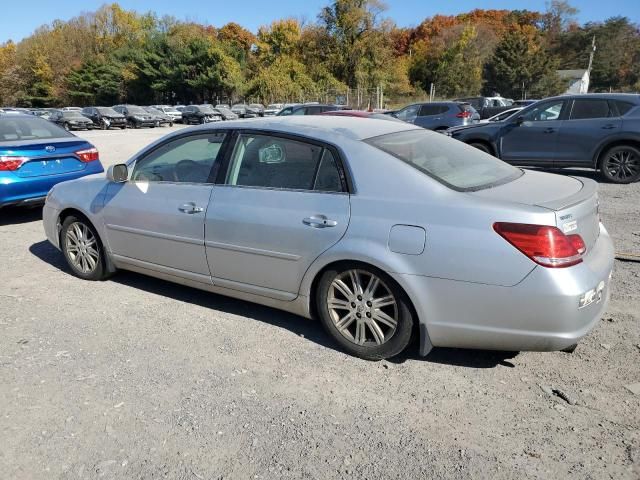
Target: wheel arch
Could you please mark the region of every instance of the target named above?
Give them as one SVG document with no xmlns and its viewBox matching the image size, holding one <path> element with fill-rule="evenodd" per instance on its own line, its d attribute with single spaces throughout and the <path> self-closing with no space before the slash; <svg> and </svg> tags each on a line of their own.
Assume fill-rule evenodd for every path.
<svg viewBox="0 0 640 480">
<path fill-rule="evenodd" d="M 102 249 L 103 255 L 105 262 L 105 268 L 108 273 L 113 273 L 117 270 L 107 251 L 104 240 L 102 239 L 100 231 L 87 215 L 80 209 L 73 207 L 67 207 L 62 209 L 58 215 L 57 224 L 57 232 L 60 248 L 62 248 L 62 239 L 60 238 L 62 225 L 68 216 L 75 216 L 87 222 L 92 227 L 96 234 L 98 242 L 99 242 Z"/>
<path fill-rule="evenodd" d="M 636 138 L 629 138 L 625 137 L 610 139 L 598 147 L 594 156 L 592 160 L 594 169 L 600 169 L 602 160 L 604 159 L 604 154 L 610 149 L 617 146 L 628 145 L 632 146 L 640 150 L 640 136 Z"/>
<path fill-rule="evenodd" d="M 312 318 L 317 319 L 318 317 L 316 298 L 316 293 L 319 282 L 325 272 L 333 268 L 348 264 L 352 265 L 356 264 L 377 270 L 385 274 L 406 297 L 413 316 L 415 319 L 413 336 L 417 336 L 419 340 L 420 354 L 425 356 L 430 352 L 433 347 L 428 333 L 425 320 L 418 312 L 411 292 L 395 278 L 391 272 L 395 270 L 389 266 L 371 259 L 358 258 L 358 255 L 350 256 L 334 257 L 317 264 L 320 259 L 316 260 L 316 264 L 312 265 L 303 280 L 300 293 L 307 296 L 309 313 Z"/>
<path fill-rule="evenodd" d="M 465 140 L 465 144 L 470 145 L 475 143 L 477 144 L 481 144 L 485 146 L 489 149 L 490 154 L 497 157 L 497 153 L 496 149 L 492 143 L 488 140 L 483 138 L 470 138 L 472 139 Z"/>
</svg>

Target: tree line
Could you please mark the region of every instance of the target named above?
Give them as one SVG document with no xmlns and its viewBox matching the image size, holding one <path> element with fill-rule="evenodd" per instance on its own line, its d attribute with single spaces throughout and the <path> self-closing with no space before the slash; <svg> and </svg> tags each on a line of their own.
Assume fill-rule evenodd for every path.
<svg viewBox="0 0 640 480">
<path fill-rule="evenodd" d="M 67 105 L 110 105 L 122 102 L 145 104 L 166 103 L 197 103 L 245 98 L 260 102 L 320 100 L 331 101 L 348 91 L 358 93 L 358 103 L 367 100 L 378 87 L 384 90 L 387 99 L 423 96 L 433 84 L 439 97 L 444 98 L 497 92 L 511 98 L 546 96 L 563 92 L 566 86 L 556 73 L 557 69 L 586 69 L 594 36 L 597 44 L 591 78 L 591 91 L 640 91 L 640 30 L 626 17 L 613 17 L 600 22 L 576 23 L 576 10 L 564 0 L 552 0 L 544 12 L 521 10 L 477 10 L 454 16 L 437 15 L 424 20 L 416 27 L 400 28 L 385 16 L 385 5 L 378 0 L 335 0 L 320 10 L 315 21 L 305 22 L 292 18 L 280 19 L 251 32 L 237 23 L 228 23 L 220 28 L 124 9 L 116 3 L 107 4 L 95 11 L 39 27 L 32 35 L 16 43 L 8 41 L 0 45 L 0 105 L 41 107 Z"/>
</svg>

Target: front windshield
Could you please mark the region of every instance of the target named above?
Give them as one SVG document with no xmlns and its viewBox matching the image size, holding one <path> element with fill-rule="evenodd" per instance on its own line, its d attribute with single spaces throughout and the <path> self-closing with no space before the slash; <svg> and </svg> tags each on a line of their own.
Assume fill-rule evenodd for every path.
<svg viewBox="0 0 640 480">
<path fill-rule="evenodd" d="M 160 111 L 152 107 L 147 107 L 146 110 L 147 112 L 155 114 L 163 114 Z"/>
<path fill-rule="evenodd" d="M 217 113 L 211 106 L 207 105 L 203 105 L 199 107 L 200 111 L 204 113 L 213 113 L 211 114 Z"/>
<path fill-rule="evenodd" d="M 100 114 L 110 116 L 114 116 L 121 115 L 113 109 L 108 107 L 98 107 L 97 109 Z"/>
<path fill-rule="evenodd" d="M 138 106 L 128 106 L 127 108 L 130 114 L 143 114 L 143 115 L 147 113 L 144 109 Z"/>
<path fill-rule="evenodd" d="M 63 113 L 63 117 L 66 118 L 71 118 L 82 119 L 86 118 L 80 112 L 74 111 L 66 111 L 64 112 Z"/>
<path fill-rule="evenodd" d="M 522 175 L 522 171 L 498 159 L 464 143 L 439 134 L 420 129 L 393 133 L 367 139 L 365 142 L 399 159 L 431 177 L 455 190 L 469 191 L 478 190 L 505 183 L 515 179 Z"/>
</svg>

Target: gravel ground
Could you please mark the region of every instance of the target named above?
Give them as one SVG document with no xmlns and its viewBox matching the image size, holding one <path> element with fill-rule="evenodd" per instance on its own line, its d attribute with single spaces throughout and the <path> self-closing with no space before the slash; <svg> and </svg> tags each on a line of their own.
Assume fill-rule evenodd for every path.
<svg viewBox="0 0 640 480">
<path fill-rule="evenodd" d="M 0 477 L 10 479 L 158 478 L 185 479 L 364 478 L 368 479 L 421 478 L 578 478 L 583 479 L 640 478 L 640 392 L 634 394 L 624 386 L 640 382 L 640 263 L 616 261 L 612 287 L 612 302 L 600 325 L 572 353 L 514 353 L 437 349 L 424 359 L 411 352 L 391 362 L 366 362 L 340 353 L 315 321 L 126 272 L 104 282 L 86 283 L 70 275 L 61 255 L 45 241 L 39 210 L 9 209 L 0 211 Z M 602 218 L 621 252 L 640 253 L 640 184 L 619 186 L 600 184 Z M 90 132 L 84 135 L 101 150 L 105 164 L 118 163 L 169 128 L 134 131 Z M 569 403 L 551 390 L 563 392 Z"/>
</svg>

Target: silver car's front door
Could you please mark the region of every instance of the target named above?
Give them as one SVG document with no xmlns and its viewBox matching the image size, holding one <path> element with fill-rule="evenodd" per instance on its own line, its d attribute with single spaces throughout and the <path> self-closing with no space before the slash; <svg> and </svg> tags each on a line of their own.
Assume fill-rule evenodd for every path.
<svg viewBox="0 0 640 480">
<path fill-rule="evenodd" d="M 117 262 L 132 263 L 136 265 L 202 281 L 211 281 L 204 246 L 204 221 L 213 186 L 210 177 L 225 134 L 210 133 L 184 136 L 164 144 L 147 155 L 137 160 L 128 182 L 119 184 L 109 184 L 103 214 L 109 248 Z"/>
<path fill-rule="evenodd" d="M 225 185 L 216 185 L 206 214 L 205 241 L 208 262 L 216 285 L 283 300 L 292 300 L 296 297 L 304 274 L 312 262 L 323 252 L 339 241 L 346 231 L 349 222 L 350 204 L 344 174 L 336 152 L 319 145 L 278 137 L 250 133 L 239 135 L 232 154 Z"/>
</svg>

